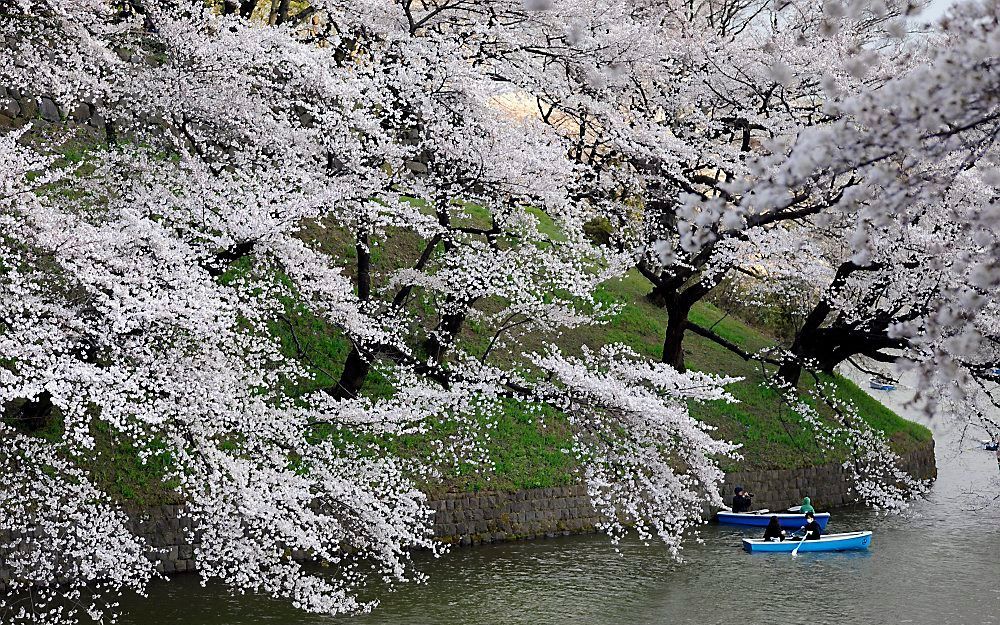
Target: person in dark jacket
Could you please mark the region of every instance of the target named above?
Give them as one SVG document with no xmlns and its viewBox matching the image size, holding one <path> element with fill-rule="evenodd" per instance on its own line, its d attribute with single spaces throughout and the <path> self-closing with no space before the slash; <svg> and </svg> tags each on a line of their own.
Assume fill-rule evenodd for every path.
<svg viewBox="0 0 1000 625">
<path fill-rule="evenodd" d="M 737 513 L 750 511 L 752 504 L 752 499 L 753 495 L 746 492 L 741 486 L 737 486 L 735 490 L 735 494 L 732 500 L 732 510 Z"/>
<path fill-rule="evenodd" d="M 777 516 L 772 515 L 770 518 L 769 523 L 765 530 L 763 538 L 765 540 L 774 540 L 783 541 L 786 536 L 785 532 L 780 526 L 779 520 Z"/>
<path fill-rule="evenodd" d="M 808 512 L 805 516 L 807 521 L 806 525 L 802 528 L 806 533 L 806 540 L 819 540 L 822 535 L 822 529 L 819 523 L 815 519 L 814 513 Z"/>
</svg>

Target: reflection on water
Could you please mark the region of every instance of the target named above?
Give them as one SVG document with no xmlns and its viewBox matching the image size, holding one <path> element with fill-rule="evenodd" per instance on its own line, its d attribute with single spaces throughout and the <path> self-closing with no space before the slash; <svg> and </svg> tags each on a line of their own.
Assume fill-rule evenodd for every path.
<svg viewBox="0 0 1000 625">
<path fill-rule="evenodd" d="M 418 557 L 418 564 L 432 576 L 428 585 L 407 587 L 386 596 L 373 614 L 348 618 L 327 618 L 302 614 L 281 603 L 254 597 L 231 598 L 216 587 L 201 588 L 195 576 L 180 577 L 154 587 L 148 600 L 127 603 L 124 625 L 359 625 L 634 624 L 683 625 L 805 623 L 838 625 L 914 623 L 921 625 L 981 625 L 1000 624 L 1000 506 L 982 507 L 994 494 L 997 461 L 991 454 L 971 446 L 955 446 L 952 433 L 938 428 L 939 479 L 925 501 L 918 502 L 906 515 L 885 517 L 863 509 L 834 511 L 828 532 L 874 529 L 873 544 L 868 552 L 781 554 L 747 554 L 739 548 L 743 533 L 733 528 L 711 525 L 701 531 L 702 544 L 691 542 L 684 550 L 685 563 L 672 562 L 662 549 L 627 540 L 617 551 L 604 536 L 587 536 L 459 549 L 440 559 Z"/>
</svg>

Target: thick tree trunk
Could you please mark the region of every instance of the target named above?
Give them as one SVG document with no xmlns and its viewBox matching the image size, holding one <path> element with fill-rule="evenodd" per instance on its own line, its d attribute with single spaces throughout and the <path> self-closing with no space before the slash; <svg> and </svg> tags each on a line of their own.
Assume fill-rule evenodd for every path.
<svg viewBox="0 0 1000 625">
<path fill-rule="evenodd" d="M 903 349 L 906 345 L 905 340 L 890 337 L 888 333 L 889 323 L 871 328 L 861 329 L 852 325 L 845 325 L 835 320 L 833 324 L 828 326 L 818 326 L 816 319 L 807 319 L 807 323 L 799 330 L 776 375 L 780 381 L 795 387 L 803 369 L 807 366 L 811 369 L 832 374 L 840 364 L 856 355 L 863 355 L 876 360 L 889 363 L 894 362 L 896 358 L 892 352 L 883 350 L 894 350 Z"/>
<path fill-rule="evenodd" d="M 683 303 L 673 302 L 665 305 L 668 316 L 667 327 L 665 331 L 662 358 L 662 362 L 670 365 L 682 373 L 686 370 L 683 348 L 684 335 L 688 325 L 688 317 L 691 306 Z"/>
<path fill-rule="evenodd" d="M 466 317 L 465 312 L 446 314 L 443 318 L 433 334 L 428 338 L 425 344 L 428 354 L 435 362 L 442 362 L 455 338 L 460 331 Z"/>
<path fill-rule="evenodd" d="M 347 358 L 340 378 L 335 386 L 329 390 L 330 394 L 339 399 L 356 397 L 361 390 L 371 368 L 370 360 L 364 356 L 355 342 Z M 356 243 L 358 296 L 360 301 L 365 302 L 370 300 L 371 294 L 371 257 L 370 240 L 366 233 L 360 233 Z"/>
<path fill-rule="evenodd" d="M 351 350 L 345 362 L 345 366 L 337 383 L 329 392 L 337 399 L 344 399 L 357 397 L 370 371 L 371 367 L 369 360 L 364 357 L 355 344 Z"/>
<path fill-rule="evenodd" d="M 801 374 L 802 367 L 799 361 L 791 358 L 786 358 L 779 367 L 777 372 L 776 377 L 779 382 L 795 388 L 798 384 L 798 380 Z"/>
<path fill-rule="evenodd" d="M 252 17 L 252 15 L 256 8 L 257 0 L 243 0 L 240 4 L 239 10 L 240 16 L 244 18 L 248 18 Z"/>
<path fill-rule="evenodd" d="M 290 0 L 279 0 L 277 7 L 274 23 L 280 25 L 284 23 L 288 20 L 290 7 Z"/>
</svg>

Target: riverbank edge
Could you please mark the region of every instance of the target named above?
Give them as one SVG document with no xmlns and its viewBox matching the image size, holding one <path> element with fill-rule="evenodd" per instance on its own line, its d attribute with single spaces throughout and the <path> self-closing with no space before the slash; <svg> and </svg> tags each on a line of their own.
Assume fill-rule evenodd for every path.
<svg viewBox="0 0 1000 625">
<path fill-rule="evenodd" d="M 539 539 L 597 532 L 601 518 L 593 507 L 584 484 L 571 486 L 533 489 L 508 492 L 449 493 L 429 499 L 429 505 L 435 511 L 433 529 L 435 537 L 443 543 L 461 547 L 509 541 Z M 825 510 L 853 504 L 856 498 L 841 464 L 832 464 L 789 470 L 742 471 L 728 474 L 723 484 L 723 494 L 730 494 L 737 484 L 755 493 L 755 507 L 778 510 L 798 504 L 803 496 L 810 496 L 817 508 Z M 157 569 L 166 574 L 194 572 L 197 568 L 195 557 L 198 541 L 192 537 L 191 520 L 185 516 L 182 505 L 162 505 L 133 512 L 132 530 L 153 548 L 150 557 L 157 562 Z M 933 439 L 912 452 L 901 457 L 901 468 L 918 479 L 934 479 L 937 473 Z M 0 591 L 5 590 L 11 572 L 0 569 Z M 716 511 L 705 509 L 705 519 L 709 519 Z M 304 553 L 292 553 L 297 557 L 305 557 Z"/>
<path fill-rule="evenodd" d="M 433 528 L 435 537 L 440 541 L 451 545 L 467 546 L 514 540 L 527 540 L 596 532 L 601 518 L 592 505 L 585 485 L 534 489 L 511 492 L 448 493 L 429 501 L 435 512 Z M 742 471 L 727 474 L 722 487 L 724 497 L 732 494 L 736 486 L 742 486 L 755 494 L 754 508 L 779 510 L 800 504 L 803 496 L 809 496 L 817 508 L 826 510 L 856 504 L 857 496 L 850 484 L 847 470 L 838 462 L 823 465 L 793 469 Z M 900 468 L 917 479 L 932 480 L 937 476 L 934 442 L 932 438 L 910 453 L 901 456 Z M 707 521 L 714 517 L 716 510 L 705 508 L 704 517 Z"/>
</svg>

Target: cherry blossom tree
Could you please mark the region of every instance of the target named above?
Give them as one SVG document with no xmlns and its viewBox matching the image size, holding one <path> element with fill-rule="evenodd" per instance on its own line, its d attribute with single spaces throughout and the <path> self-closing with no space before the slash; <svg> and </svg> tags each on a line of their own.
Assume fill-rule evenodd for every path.
<svg viewBox="0 0 1000 625">
<path fill-rule="evenodd" d="M 824 186 L 799 187 L 792 203 L 753 215 L 726 208 L 740 198 L 729 185 L 749 172 L 750 162 L 792 140 L 803 128 L 830 123 L 838 117 L 822 104 L 829 98 L 824 87 L 834 84 L 848 92 L 881 84 L 911 63 L 913 44 L 903 42 L 905 6 L 803 2 L 756 2 L 708 3 L 680 10 L 670 3 L 647 3 L 618 20 L 642 20 L 629 39 L 616 36 L 629 51 L 641 49 L 645 54 L 626 54 L 609 41 L 588 81 L 573 82 L 561 91 L 537 93 L 543 117 L 575 137 L 573 157 L 591 170 L 579 192 L 593 202 L 601 202 L 623 249 L 636 250 L 637 268 L 651 283 L 650 299 L 665 308 L 668 318 L 662 360 L 684 370 L 682 343 L 687 328 L 715 337 L 687 320 L 692 306 L 706 296 L 729 271 L 746 270 L 755 260 L 733 249 L 767 230 L 828 210 L 857 180 L 846 174 Z M 686 215 L 688 202 L 697 204 L 697 214 Z"/>
<path fill-rule="evenodd" d="M 305 610 L 333 614 L 371 609 L 363 591 L 371 578 L 396 583 L 419 577 L 408 565 L 412 548 L 435 549 L 417 480 L 436 471 L 435 459 L 402 461 L 387 450 L 392 437 L 427 431 L 429 419 L 456 419 L 472 437 L 505 399 L 555 406 L 566 413 L 589 492 L 616 537 L 628 524 L 676 549 L 706 503 L 719 503 L 717 456 L 737 451 L 688 415 L 687 401 L 727 400 L 725 377 L 686 373 L 611 345 L 599 354 L 564 354 L 550 346 L 524 355 L 518 331 L 550 332 L 606 318 L 594 288 L 635 263 L 634 248 L 592 245 L 584 227 L 596 218 L 643 226 L 628 233 L 669 272 L 687 265 L 727 233 L 731 258 L 743 258 L 746 240 L 773 249 L 761 229 L 813 206 L 842 211 L 862 226 L 917 202 L 935 205 L 976 241 L 983 260 L 967 259 L 962 286 L 948 286 L 928 308 L 922 335 L 903 322 L 889 328 L 934 362 L 989 361 L 984 345 L 992 313 L 983 293 L 998 281 L 993 197 L 948 207 L 939 196 L 966 168 L 994 166 L 996 7 L 971 6 L 958 11 L 932 61 L 904 72 L 861 44 L 890 29 L 882 11 L 864 6 L 844 15 L 801 2 L 811 33 L 828 34 L 830 72 L 901 71 L 897 78 L 816 84 L 798 72 L 812 57 L 784 27 L 782 9 L 767 27 L 755 25 L 768 6 L 738 3 L 695 15 L 663 2 L 313 2 L 304 8 L 278 2 L 273 20 L 257 3 L 27 0 L 4 6 L 0 27 L 12 34 L 0 59 L 0 84 L 72 101 L 91 100 L 105 121 L 106 137 L 77 167 L 61 165 L 56 144 L 29 131 L 0 134 L 0 402 L 9 418 L 0 422 L 0 461 L 13 481 L 1 492 L 17 591 L 1 608 L 11 622 L 71 622 L 85 614 L 102 616 L 120 591 L 141 591 L 154 573 L 120 506 L 87 472 L 98 426 L 143 451 L 167 450 L 169 471 L 203 541 L 197 555 L 203 578 L 289 600 Z M 290 354 L 271 329 L 290 303 L 304 308 L 351 342 L 343 373 L 328 388 L 289 389 L 319 374 L 301 354 Z M 380 268 L 372 256 L 401 232 L 417 242 L 418 255 L 403 267 Z M 308 233 L 319 227 L 338 232 L 356 251 L 349 264 Z M 489 346 L 475 352 L 458 339 L 470 318 L 488 328 Z M 511 98 L 537 103 L 540 118 L 507 115 L 500 103 Z M 657 245 L 644 228 L 667 220 L 678 245 Z M 365 392 L 373 368 L 392 383 L 390 397 Z M 871 238 L 857 237 L 852 253 L 873 256 Z M 320 575 L 289 554 L 329 565 Z M 900 492 L 871 490 L 872 497 L 898 500 Z M 520 362 L 495 358 L 502 343 Z M 767 150 L 755 126 L 767 118 Z M 867 437 L 845 421 L 845 436 Z M 935 162 L 964 164 L 937 172 Z"/>
<path fill-rule="evenodd" d="M 515 325 L 552 329 L 593 321 L 605 314 L 591 296 L 595 286 L 625 265 L 582 236 L 583 217 L 564 191 L 574 173 L 561 137 L 542 124 L 507 119 L 493 107 L 494 78 L 460 55 L 455 37 L 422 36 L 405 6 L 326 6 L 312 28 L 269 27 L 195 3 L 114 5 L 97 2 L 26 2 L 1 19 L 19 35 L 3 67 L 4 84 L 51 93 L 63 103 L 88 97 L 107 120 L 107 144 L 92 146 L 80 168 L 61 170 L 44 138 L 23 132 L 4 135 L 3 344 L 4 463 L 18 476 L 56 469 L 28 499 L 5 490 L 12 507 L 3 524 L 30 556 L 8 559 L 22 592 L 3 605 L 13 622 L 66 621 L 103 611 L 100 601 L 52 590 L 37 596 L 32 590 L 69 580 L 71 587 L 140 592 L 153 573 L 116 502 L 89 478 L 86 460 L 95 454 L 95 427 L 149 454 L 165 448 L 169 469 L 201 540 L 197 556 L 202 577 L 221 579 L 237 590 L 267 593 L 314 612 L 354 612 L 374 605 L 357 595 L 372 577 L 398 582 L 417 576 L 406 564 L 413 548 L 438 549 L 428 534 L 429 513 L 414 480 L 434 467 L 406 466 L 379 443 L 389 437 L 423 432 L 429 419 L 487 415 L 507 396 L 552 403 L 567 402 L 580 361 L 538 360 L 534 372 L 505 370 L 490 363 L 490 349 L 474 358 L 454 343 L 463 320 L 473 314 L 493 325 L 497 342 Z M 588 406 L 607 405 L 600 446 L 581 446 L 580 460 L 602 467 L 625 452 L 659 459 L 655 474 L 639 461 L 591 474 L 590 488 L 611 519 L 620 508 L 635 522 L 648 523 L 673 547 L 701 510 L 696 501 L 718 502 L 713 454 L 732 451 L 686 415 L 686 399 L 721 397 L 720 379 L 671 377 L 654 367 L 646 378 L 622 379 L 617 394 L 588 396 Z M 316 375 L 301 359 L 288 356 L 269 328 L 295 300 L 351 340 L 356 358 L 380 366 L 393 382 L 393 397 L 361 394 L 364 373 L 330 391 L 286 392 L 289 383 Z M 427 243 L 416 265 L 374 281 L 365 259 L 389 229 L 409 231 Z M 353 283 L 338 262 L 303 235 L 304 226 L 319 223 L 350 231 L 359 254 Z M 435 307 L 430 326 L 405 304 L 418 292 Z M 103 529 L 99 566 L 75 565 Z M 329 564 L 330 575 L 316 575 L 289 553 Z M 610 480 L 644 480 L 654 490 L 635 492 Z M 697 468 L 689 477 L 674 474 L 672 457 Z M 501 304 L 487 312 L 472 307 L 486 297 Z M 541 215 L 558 224 L 551 235 L 540 230 Z M 38 437 L 43 423 L 56 429 L 53 440 Z M 636 423 L 657 437 L 628 435 Z M 627 377 L 619 363 L 600 374 Z M 95 504 L 73 506 L 82 496 Z"/>
</svg>

